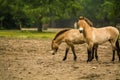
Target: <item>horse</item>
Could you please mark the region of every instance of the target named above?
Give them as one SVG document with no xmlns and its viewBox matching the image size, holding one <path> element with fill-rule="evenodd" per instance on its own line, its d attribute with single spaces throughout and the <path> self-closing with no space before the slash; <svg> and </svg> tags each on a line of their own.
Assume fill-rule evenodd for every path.
<svg viewBox="0 0 120 80">
<path fill-rule="evenodd" d="M 79 27 L 79 31 L 81 34 L 82 32 L 86 40 L 86 42 L 88 45 L 87 52 L 88 50 L 88 60 L 87 60 L 88 62 L 92 61 L 93 57 L 93 53 L 92 55 L 90 54 L 95 52 L 92 52 L 92 48 L 94 47 L 94 43 L 95 44 L 99 45 L 104 43 L 108 41 L 111 43 L 113 54 L 112 59 L 113 63 L 115 59 L 115 51 L 117 51 L 117 54 L 120 62 L 120 51 L 119 42 L 118 37 L 119 39 L 119 33 L 118 29 L 112 26 L 108 26 L 100 28 L 97 28 L 93 27 L 93 25 L 91 21 L 85 17 L 84 16 L 80 16 L 78 21 L 77 23 Z"/>
<path fill-rule="evenodd" d="M 65 56 L 64 56 L 63 60 L 64 62 L 67 58 L 67 55 L 70 48 L 71 48 L 72 52 L 74 56 L 74 61 L 76 61 L 77 56 L 76 55 L 74 47 L 74 44 L 82 44 L 86 42 L 84 37 L 82 33 L 81 32 L 80 34 L 78 29 L 66 29 L 59 31 L 55 36 L 52 41 L 51 48 L 52 49 L 51 53 L 54 55 L 57 51 L 59 47 L 59 45 L 63 42 L 65 42 L 67 44 L 65 52 Z M 92 49 L 95 50 L 95 54 L 96 60 L 98 60 L 97 49 L 97 48 Z"/>
</svg>

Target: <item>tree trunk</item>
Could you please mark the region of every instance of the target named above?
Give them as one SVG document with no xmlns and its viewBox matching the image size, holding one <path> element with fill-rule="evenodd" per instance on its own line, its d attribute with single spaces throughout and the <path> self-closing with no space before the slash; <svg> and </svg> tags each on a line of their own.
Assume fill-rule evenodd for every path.
<svg viewBox="0 0 120 80">
<path fill-rule="evenodd" d="M 22 24 L 23 23 L 19 22 L 19 30 L 22 30 Z"/>
<path fill-rule="evenodd" d="M 42 22 L 39 22 L 38 25 L 38 32 L 42 32 Z"/>
<path fill-rule="evenodd" d="M 50 23 L 49 27 L 55 27 L 55 23 L 54 18 L 52 15 L 50 18 Z"/>
<path fill-rule="evenodd" d="M 37 24 L 38 28 L 38 32 L 42 32 L 42 17 L 39 17 L 38 20 Z"/>
<path fill-rule="evenodd" d="M 1 19 L 0 29 L 2 29 L 3 25 L 2 21 Z"/>
</svg>

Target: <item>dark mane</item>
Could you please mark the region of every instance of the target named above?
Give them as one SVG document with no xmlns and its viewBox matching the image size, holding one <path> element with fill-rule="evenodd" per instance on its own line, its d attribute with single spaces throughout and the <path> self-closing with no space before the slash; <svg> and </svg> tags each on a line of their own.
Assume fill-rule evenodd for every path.
<svg viewBox="0 0 120 80">
<path fill-rule="evenodd" d="M 84 19 L 92 28 L 93 24 L 88 18 L 87 18 L 83 16 L 80 16 L 79 19 L 80 20 Z"/>
<path fill-rule="evenodd" d="M 65 29 L 60 31 L 56 34 L 56 35 L 53 40 L 55 40 L 58 36 L 67 31 L 71 29 Z"/>
</svg>

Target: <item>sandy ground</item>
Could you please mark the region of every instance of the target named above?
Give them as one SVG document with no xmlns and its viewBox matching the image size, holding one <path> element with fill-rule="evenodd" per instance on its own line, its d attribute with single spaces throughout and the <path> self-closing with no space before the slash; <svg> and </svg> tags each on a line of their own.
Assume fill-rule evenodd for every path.
<svg viewBox="0 0 120 80">
<path fill-rule="evenodd" d="M 76 55 L 77 53 L 77 59 L 76 63 L 73 59 L 73 55 L 71 51 L 69 51 L 68 57 L 66 61 L 62 61 L 65 51 L 65 45 L 64 43 L 60 45 L 60 49 L 58 50 L 57 54 L 53 56 L 50 52 L 51 46 L 51 40 L 45 40 L 37 39 L 39 40 L 27 39 L 12 39 L 0 38 L 0 80 L 120 80 L 120 62 L 119 64 L 118 59 L 117 55 L 114 63 L 111 62 L 112 56 L 112 52 L 111 47 L 109 43 L 106 43 L 102 45 L 100 45 L 98 51 L 99 59 L 98 63 L 95 59 L 91 62 L 89 63 L 86 62 L 87 58 L 86 48 L 86 44 L 79 45 L 75 45 Z"/>
</svg>

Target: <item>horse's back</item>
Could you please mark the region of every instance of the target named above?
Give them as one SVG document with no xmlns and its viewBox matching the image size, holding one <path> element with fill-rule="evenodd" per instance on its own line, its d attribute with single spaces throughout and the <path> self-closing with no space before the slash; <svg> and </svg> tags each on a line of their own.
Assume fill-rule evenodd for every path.
<svg viewBox="0 0 120 80">
<path fill-rule="evenodd" d="M 114 38 L 116 40 L 117 39 L 119 35 L 119 30 L 118 32 L 117 28 L 110 26 L 106 26 L 108 27 L 98 28 L 93 28 L 93 38 L 94 42 L 101 44 L 102 43 L 107 41 L 111 39 L 113 40 Z"/>
<path fill-rule="evenodd" d="M 80 44 L 85 43 L 85 39 L 82 33 L 78 32 L 80 31 L 76 29 L 72 29 L 67 32 L 66 33 L 66 38 L 65 39 L 70 41 L 75 44 Z"/>
</svg>

